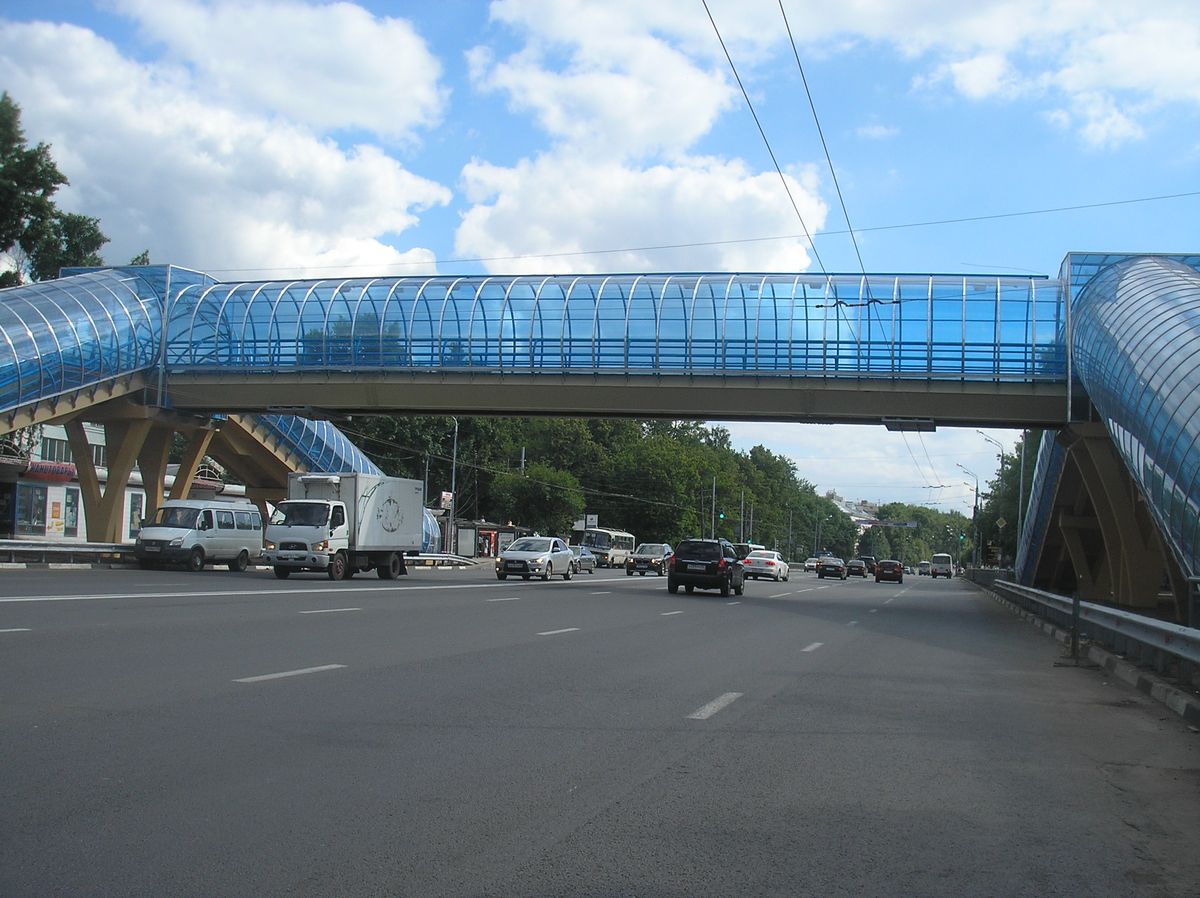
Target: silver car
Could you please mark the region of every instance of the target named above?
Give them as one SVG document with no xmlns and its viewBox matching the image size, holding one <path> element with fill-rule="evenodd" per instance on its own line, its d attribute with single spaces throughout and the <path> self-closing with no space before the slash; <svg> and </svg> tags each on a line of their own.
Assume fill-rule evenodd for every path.
<svg viewBox="0 0 1200 898">
<path fill-rule="evenodd" d="M 495 568 L 498 579 L 505 580 L 509 575 L 520 576 L 527 581 L 533 576 L 540 576 L 543 581 L 558 573 L 566 580 L 571 580 L 575 564 L 575 557 L 563 540 L 553 537 L 521 537 L 509 545 L 496 559 Z"/>
<path fill-rule="evenodd" d="M 569 547 L 575 558 L 575 573 L 580 573 L 586 571 L 590 574 L 594 574 L 596 569 L 597 563 L 596 557 L 587 546 L 574 545 Z"/>
</svg>

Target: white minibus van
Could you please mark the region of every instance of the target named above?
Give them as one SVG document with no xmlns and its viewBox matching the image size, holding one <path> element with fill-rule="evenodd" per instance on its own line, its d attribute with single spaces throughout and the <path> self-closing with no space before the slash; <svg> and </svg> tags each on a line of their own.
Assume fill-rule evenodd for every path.
<svg viewBox="0 0 1200 898">
<path fill-rule="evenodd" d="M 953 560 L 951 555 L 942 553 L 932 555 L 930 563 L 930 576 L 934 578 L 941 576 L 949 578 L 953 577 Z"/>
<path fill-rule="evenodd" d="M 144 521 L 135 543 L 135 555 L 141 567 L 150 568 L 160 564 L 183 564 L 189 571 L 198 571 L 209 563 L 226 563 L 231 571 L 243 572 L 251 560 L 260 558 L 263 547 L 263 528 L 261 514 L 252 503 L 237 503 L 214 500 L 166 500 L 151 518 Z"/>
</svg>

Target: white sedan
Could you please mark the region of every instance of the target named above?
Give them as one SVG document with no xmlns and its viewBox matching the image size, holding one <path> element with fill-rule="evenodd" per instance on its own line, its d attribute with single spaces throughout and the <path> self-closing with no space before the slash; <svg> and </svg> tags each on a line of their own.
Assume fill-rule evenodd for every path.
<svg viewBox="0 0 1200 898">
<path fill-rule="evenodd" d="M 570 548 L 560 539 L 552 537 L 522 537 L 513 542 L 496 558 L 495 567 L 497 578 L 504 581 L 509 575 L 520 576 L 527 581 L 533 576 L 540 576 L 543 581 L 558 573 L 565 580 L 571 580 L 575 560 Z"/>
<path fill-rule="evenodd" d="M 785 581 L 789 579 L 790 569 L 788 563 L 784 560 L 779 552 L 768 550 L 757 550 L 750 553 L 743 561 L 746 577 L 761 578 L 767 578 L 777 581 Z"/>
</svg>

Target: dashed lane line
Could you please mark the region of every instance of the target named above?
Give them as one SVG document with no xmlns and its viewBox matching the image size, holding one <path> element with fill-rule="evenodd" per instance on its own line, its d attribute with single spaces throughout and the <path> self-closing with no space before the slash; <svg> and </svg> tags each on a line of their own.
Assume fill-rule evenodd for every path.
<svg viewBox="0 0 1200 898">
<path fill-rule="evenodd" d="M 803 652 L 807 653 L 815 651 L 825 644 L 822 642 L 814 642 L 802 649 L 802 653 Z"/>
<path fill-rule="evenodd" d="M 538 636 L 549 636 L 563 634 L 578 631 L 580 628 L 571 627 L 573 628 L 566 628 L 548 631 L 545 631 L 537 633 Z"/>
<path fill-rule="evenodd" d="M 348 608 L 320 609 L 301 611 L 297 614 L 323 614 L 349 612 L 357 612 L 363 610 L 358 607 L 350 607 Z"/>
<path fill-rule="evenodd" d="M 665 612 L 660 613 L 660 616 L 667 616 L 680 615 L 684 613 L 683 611 L 671 611 Z"/>
<path fill-rule="evenodd" d="M 785 592 L 769 596 L 771 599 L 788 596 L 792 592 Z"/>
<path fill-rule="evenodd" d="M 8 628 L 6 629 L 0 629 L 0 633 L 32 632 L 30 628 Z"/>
<path fill-rule="evenodd" d="M 514 596 L 510 597 L 501 597 L 484 600 L 489 603 L 518 601 L 523 598 L 519 596 Z"/>
<path fill-rule="evenodd" d="M 730 692 L 722 695 L 710 702 L 704 705 L 692 713 L 687 715 L 686 719 L 705 720 L 711 717 L 729 705 L 734 701 L 743 696 L 743 693 L 735 692 Z"/>
<path fill-rule="evenodd" d="M 847 626 L 854 626 L 860 623 L 856 620 L 852 620 L 847 623 Z"/>
<path fill-rule="evenodd" d="M 339 663 L 306 668 L 236 679 L 232 682 L 245 683 L 254 683 L 297 676 L 338 669 L 343 669 L 347 666 Z"/>
<path fill-rule="evenodd" d="M 726 604 L 731 606 L 743 604 L 739 601 L 731 601 L 726 603 Z"/>
</svg>

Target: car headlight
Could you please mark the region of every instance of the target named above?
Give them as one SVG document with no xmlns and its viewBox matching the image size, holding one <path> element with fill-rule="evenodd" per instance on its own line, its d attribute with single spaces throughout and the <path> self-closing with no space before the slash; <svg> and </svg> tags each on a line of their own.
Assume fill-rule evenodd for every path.
<svg viewBox="0 0 1200 898">
<path fill-rule="evenodd" d="M 272 551 L 276 549 L 275 543 L 268 541 L 264 541 L 263 548 L 267 551 Z"/>
<path fill-rule="evenodd" d="M 327 550 L 329 545 L 327 540 L 323 540 L 313 544 L 312 551 L 317 552 L 322 552 Z"/>
<path fill-rule="evenodd" d="M 183 543 L 183 537 L 178 537 L 171 540 L 169 544 L 170 547 L 181 547 Z"/>
</svg>

